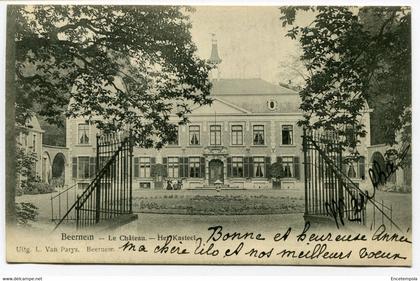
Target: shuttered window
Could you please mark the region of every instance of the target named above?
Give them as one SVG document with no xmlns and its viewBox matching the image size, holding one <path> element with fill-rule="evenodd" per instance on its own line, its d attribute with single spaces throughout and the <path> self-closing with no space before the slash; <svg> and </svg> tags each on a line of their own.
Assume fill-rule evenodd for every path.
<svg viewBox="0 0 420 281">
<path fill-rule="evenodd" d="M 90 167 L 89 169 L 90 161 L 90 157 L 84 156 L 80 156 L 82 157 L 78 157 L 78 178 L 82 179 L 86 179 L 90 178 Z"/>
<path fill-rule="evenodd" d="M 259 178 L 267 176 L 266 175 L 266 171 L 265 158 L 263 157 L 254 157 L 253 160 L 253 177 Z"/>
<path fill-rule="evenodd" d="M 177 157 L 169 157 L 167 158 L 168 164 L 167 162 L 168 172 L 168 177 L 171 178 L 178 178 L 179 176 L 179 158 Z"/>
<path fill-rule="evenodd" d="M 179 158 L 180 162 L 179 176 L 182 177 L 189 177 L 188 170 L 188 158 L 186 157 L 181 157 Z"/>
<path fill-rule="evenodd" d="M 228 157 L 227 160 L 227 177 L 232 177 L 236 178 L 243 177 L 247 177 L 248 173 L 244 173 L 244 170 L 245 166 L 248 170 L 248 161 L 246 165 L 245 162 L 245 158 L 243 157 L 238 156 L 236 157 Z"/>
<path fill-rule="evenodd" d="M 194 178 L 199 178 L 200 176 L 200 157 L 190 157 L 189 160 L 189 177 Z"/>
<path fill-rule="evenodd" d="M 95 177 L 97 168 L 96 167 L 96 157 L 82 156 L 78 156 L 80 157 L 73 157 L 72 160 L 72 178 L 85 179 L 87 179 Z"/>
<path fill-rule="evenodd" d="M 243 177 L 244 175 L 244 168 L 243 157 L 232 157 L 232 177 Z"/>
<path fill-rule="evenodd" d="M 281 157 L 282 161 L 282 165 L 283 173 L 284 177 L 289 178 L 295 177 L 294 176 L 294 157 L 288 157 L 284 156 L 286 157 Z"/>
<path fill-rule="evenodd" d="M 139 157 L 139 177 L 144 178 L 150 177 L 151 175 L 151 166 L 150 157 Z"/>
<path fill-rule="evenodd" d="M 293 156 L 295 157 L 289 156 L 285 156 L 281 157 L 277 157 L 277 162 L 280 163 L 283 171 L 283 177 L 288 178 L 293 178 L 300 179 L 300 161 L 298 156 Z M 309 178 L 310 168 L 309 170 L 308 168 L 307 173 L 308 178 Z M 309 160 L 309 156 L 307 156 L 308 158 Z"/>
</svg>

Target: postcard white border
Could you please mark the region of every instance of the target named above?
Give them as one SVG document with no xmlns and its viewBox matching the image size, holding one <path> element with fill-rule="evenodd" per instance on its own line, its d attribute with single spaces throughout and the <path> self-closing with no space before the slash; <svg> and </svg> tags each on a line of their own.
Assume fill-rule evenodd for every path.
<svg viewBox="0 0 420 281">
<path fill-rule="evenodd" d="M 206 1 L 170 1 L 166 0 L 154 1 L 129 1 L 125 0 L 113 1 L 107 0 L 106 4 L 176 4 L 199 5 L 346 5 L 407 5 L 412 7 L 412 51 L 413 70 L 412 74 L 413 92 L 413 100 L 412 104 L 413 112 L 413 189 L 412 193 L 413 241 L 413 264 L 412 268 L 373 267 L 281 266 L 182 266 L 178 265 L 168 266 L 156 265 L 152 266 L 138 265 L 57 265 L 35 264 L 7 264 L 5 254 L 5 216 L 0 214 L 0 278 L 9 277 L 34 277 L 41 276 L 46 280 L 89 280 L 81 277 L 91 280 L 115 280 L 118 276 L 127 278 L 119 280 L 144 280 L 160 274 L 162 280 L 196 280 L 193 276 L 202 276 L 202 280 L 214 280 L 228 275 L 231 280 L 246 280 L 248 277 L 255 281 L 255 277 L 270 280 L 262 276 L 280 275 L 285 276 L 293 276 L 299 280 L 337 280 L 337 276 L 341 276 L 339 280 L 351 280 L 363 278 L 363 280 L 391 280 L 391 277 L 415 277 L 420 278 L 420 255 L 419 236 L 420 193 L 415 184 L 420 182 L 420 173 L 415 172 L 420 165 L 420 156 L 418 148 L 420 130 L 418 120 L 420 120 L 418 91 L 420 90 L 419 55 L 420 46 L 419 41 L 420 36 L 419 15 L 420 4 L 415 1 L 380 1 L 376 0 L 340 1 L 315 0 L 307 1 L 224 1 L 220 0 Z M 0 200 L 0 213 L 4 215 L 5 205 L 4 187 L 5 183 L 5 73 L 6 4 L 43 3 L 62 4 L 66 3 L 81 4 L 100 4 L 106 1 L 2 1 L 0 5 L 0 73 L 0 131 L 2 135 L 0 142 L 0 174 L 2 186 Z M 237 279 L 233 276 L 241 276 Z"/>
</svg>

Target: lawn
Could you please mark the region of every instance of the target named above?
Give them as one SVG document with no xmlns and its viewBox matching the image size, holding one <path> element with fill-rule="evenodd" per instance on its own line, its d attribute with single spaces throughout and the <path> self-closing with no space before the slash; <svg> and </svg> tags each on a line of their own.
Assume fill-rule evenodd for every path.
<svg viewBox="0 0 420 281">
<path fill-rule="evenodd" d="M 213 190 L 199 190 L 195 191 L 191 190 L 180 190 L 176 191 L 148 191 L 138 192 L 134 195 L 133 202 L 133 212 L 143 213 L 191 214 L 194 215 L 204 214 L 209 215 L 255 215 L 278 214 L 303 213 L 304 209 L 304 199 L 303 192 L 278 190 L 223 190 L 220 192 Z"/>
<path fill-rule="evenodd" d="M 212 190 L 138 190 L 133 190 L 133 212 L 138 213 L 186 215 L 248 215 L 303 214 L 304 210 L 304 194 L 303 190 L 274 190 L 270 189 L 252 190 L 223 190 L 219 192 Z M 375 199 L 382 202 L 388 206 L 392 206 L 393 211 L 392 216 L 393 220 L 403 229 L 411 227 L 412 209 L 411 194 L 387 192 L 377 191 Z M 51 223 L 51 206 L 50 199 L 53 194 L 25 195 L 16 198 L 16 202 L 30 202 L 37 206 L 39 214 L 36 222 L 44 228 L 48 225 L 55 225 Z M 370 227 L 373 221 L 372 206 L 368 203 L 367 214 L 367 226 Z M 375 217 L 375 225 L 377 226 L 382 222 L 382 218 L 377 210 Z M 62 206 L 64 209 L 66 204 L 62 202 Z M 72 199 L 69 203 L 73 203 Z"/>
</svg>

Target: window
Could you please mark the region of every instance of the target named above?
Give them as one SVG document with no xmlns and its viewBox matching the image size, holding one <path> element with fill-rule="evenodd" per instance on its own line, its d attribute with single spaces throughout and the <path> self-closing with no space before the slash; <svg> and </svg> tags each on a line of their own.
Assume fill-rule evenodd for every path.
<svg viewBox="0 0 420 281">
<path fill-rule="evenodd" d="M 265 161 L 264 157 L 254 157 L 254 177 L 264 177 L 265 175 Z"/>
<path fill-rule="evenodd" d="M 221 145 L 221 125 L 211 125 L 210 128 L 210 145 Z"/>
<path fill-rule="evenodd" d="M 264 145 L 264 125 L 254 125 L 253 128 L 253 144 L 256 145 Z"/>
<path fill-rule="evenodd" d="M 175 136 L 173 141 L 169 141 L 168 144 L 171 145 L 175 145 L 175 146 L 179 145 L 179 128 L 177 125 L 175 132 Z"/>
<path fill-rule="evenodd" d="M 84 156 L 82 157 L 78 157 L 78 178 L 82 179 L 86 179 L 90 178 L 89 170 L 90 160 L 88 156 Z"/>
<path fill-rule="evenodd" d="M 277 107 L 277 101 L 273 100 L 275 99 L 270 99 L 267 103 L 268 108 L 271 110 L 275 110 Z"/>
<path fill-rule="evenodd" d="M 344 171 L 349 178 L 365 179 L 365 159 L 362 155 L 358 160 L 354 161 L 350 161 L 347 163 L 343 164 Z M 392 183 L 392 176 L 390 180 Z"/>
<path fill-rule="evenodd" d="M 293 170 L 294 165 L 294 161 L 293 157 L 282 157 L 282 165 L 284 176 L 284 177 L 291 178 L 294 176 L 294 168 Z"/>
<path fill-rule="evenodd" d="M 178 178 L 179 176 L 179 161 L 178 157 L 168 157 L 168 177 L 171 178 Z"/>
<path fill-rule="evenodd" d="M 293 126 L 291 125 L 282 125 L 282 145 L 292 145 L 293 143 Z"/>
<path fill-rule="evenodd" d="M 151 164 L 150 159 L 149 157 L 139 157 L 139 165 L 140 169 L 139 176 L 144 178 L 149 177 L 150 177 Z"/>
<path fill-rule="evenodd" d="M 89 124 L 85 123 L 83 124 L 79 124 L 78 127 L 78 134 L 79 144 L 89 144 Z"/>
<path fill-rule="evenodd" d="M 243 145 L 243 126 L 241 125 L 232 125 L 231 129 L 232 145 Z"/>
<path fill-rule="evenodd" d="M 80 157 L 73 157 L 72 160 L 72 176 L 73 178 L 86 179 L 92 178 L 95 176 L 96 172 L 96 157 L 82 156 L 78 156 Z"/>
<path fill-rule="evenodd" d="M 151 189 L 151 183 L 149 182 L 140 182 L 139 184 L 139 188 L 142 189 Z"/>
<path fill-rule="evenodd" d="M 243 157 L 232 157 L 232 177 L 243 177 Z"/>
<path fill-rule="evenodd" d="M 200 126 L 198 125 L 192 125 L 190 126 L 189 127 L 189 144 L 192 145 L 200 145 Z"/>
<path fill-rule="evenodd" d="M 189 176 L 193 178 L 199 178 L 200 176 L 200 158 L 198 157 L 190 157 L 189 160 Z"/>
<path fill-rule="evenodd" d="M 356 178 L 357 175 L 354 163 L 352 162 L 351 162 L 348 164 L 347 171 L 346 173 L 349 178 Z"/>
</svg>

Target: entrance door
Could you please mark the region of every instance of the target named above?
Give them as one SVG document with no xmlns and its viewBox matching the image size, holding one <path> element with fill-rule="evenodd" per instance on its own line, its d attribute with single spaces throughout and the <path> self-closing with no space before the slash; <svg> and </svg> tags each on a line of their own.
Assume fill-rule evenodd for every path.
<svg viewBox="0 0 420 281">
<path fill-rule="evenodd" d="M 215 159 L 209 162 L 209 185 L 214 185 L 214 183 L 218 180 L 223 183 L 225 181 L 224 180 L 223 161 Z"/>
</svg>

